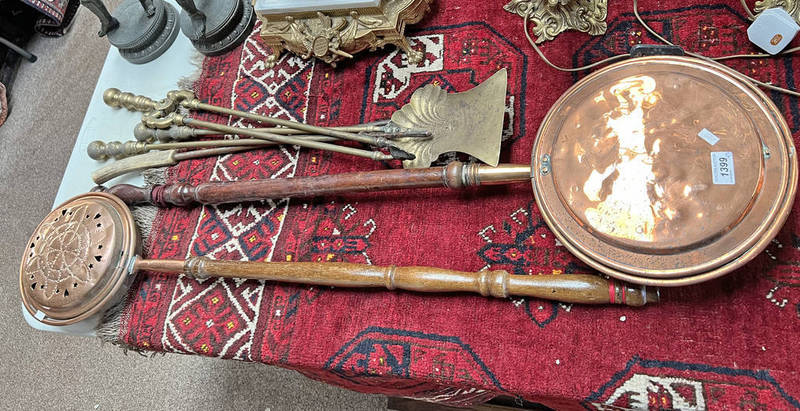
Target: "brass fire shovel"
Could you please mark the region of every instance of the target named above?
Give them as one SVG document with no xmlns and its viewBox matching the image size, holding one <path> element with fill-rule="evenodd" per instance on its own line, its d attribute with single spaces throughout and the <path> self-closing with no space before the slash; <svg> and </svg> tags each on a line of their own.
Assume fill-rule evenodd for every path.
<svg viewBox="0 0 800 411">
<path fill-rule="evenodd" d="M 428 130 L 433 137 L 427 139 L 400 137 L 393 140 L 396 146 L 415 155 L 416 159 L 403 161 L 403 168 L 421 168 L 428 167 L 442 154 L 449 152 L 459 152 L 470 155 L 491 166 L 498 166 L 504 118 L 507 83 L 507 70 L 503 68 L 479 85 L 467 91 L 450 94 L 435 85 L 430 84 L 417 90 L 413 93 L 409 102 L 391 116 L 391 122 L 405 128 Z"/>
</svg>

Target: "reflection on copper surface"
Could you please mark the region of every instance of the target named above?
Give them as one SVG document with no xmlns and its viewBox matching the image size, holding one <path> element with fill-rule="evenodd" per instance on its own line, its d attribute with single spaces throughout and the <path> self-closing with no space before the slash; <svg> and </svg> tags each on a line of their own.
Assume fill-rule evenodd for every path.
<svg viewBox="0 0 800 411">
<path fill-rule="evenodd" d="M 664 189 L 655 183 L 655 176 L 653 172 L 653 159 L 660 149 L 660 141 L 656 140 L 650 153 L 645 146 L 645 133 L 644 110 L 653 106 L 660 100 L 660 94 L 656 91 L 656 80 L 648 76 L 634 76 L 620 80 L 608 90 L 620 105 L 603 115 L 607 130 L 606 134 L 594 137 L 594 146 L 605 145 L 610 142 L 618 147 L 617 156 L 614 162 L 601 171 L 593 170 L 583 185 L 583 192 L 592 201 L 597 203 L 596 207 L 586 208 L 585 213 L 587 221 L 598 230 L 622 238 L 640 241 L 653 241 L 656 218 L 674 218 L 675 211 L 662 204 Z M 604 90 L 594 102 L 605 101 Z M 651 201 L 651 192 L 656 197 Z"/>
<path fill-rule="evenodd" d="M 672 252 L 708 241 L 735 226 L 749 207 L 759 184 L 761 164 L 758 136 L 741 108 L 727 102 L 729 97 L 696 78 L 668 72 L 646 73 L 634 72 L 619 77 L 592 91 L 587 91 L 568 111 L 552 154 L 554 177 L 562 200 L 578 223 L 596 236 L 632 247 Z M 725 187 L 713 185 L 710 155 L 711 151 L 729 151 L 734 153 L 736 167 L 744 173 L 734 186 Z M 697 134 L 705 128 L 721 139 L 712 145 Z"/>
</svg>

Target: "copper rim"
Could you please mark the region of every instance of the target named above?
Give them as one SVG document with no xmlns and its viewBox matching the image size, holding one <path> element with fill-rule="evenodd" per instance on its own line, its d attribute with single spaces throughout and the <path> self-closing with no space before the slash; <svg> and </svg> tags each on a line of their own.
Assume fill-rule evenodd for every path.
<svg viewBox="0 0 800 411">
<path fill-rule="evenodd" d="M 608 275 L 634 283 L 664 286 L 686 285 L 721 276 L 743 265 L 764 249 L 783 224 L 791 208 L 796 189 L 797 169 L 792 136 L 781 114 L 767 96 L 728 67 L 692 58 L 669 56 L 635 58 L 603 68 L 581 80 L 563 94 L 542 121 L 532 155 L 534 193 L 544 219 L 565 246 L 587 264 Z M 711 164 L 714 152 L 732 162 L 735 177 L 725 180 Z"/>
<path fill-rule="evenodd" d="M 135 254 L 138 240 L 132 215 L 126 205 L 116 197 L 103 193 L 88 193 L 72 198 L 49 213 L 37 227 L 26 245 L 26 250 L 20 266 L 20 290 L 23 304 L 29 313 L 42 323 L 50 325 L 67 325 L 79 322 L 101 311 L 117 298 L 120 290 L 128 280 L 128 264 Z"/>
</svg>

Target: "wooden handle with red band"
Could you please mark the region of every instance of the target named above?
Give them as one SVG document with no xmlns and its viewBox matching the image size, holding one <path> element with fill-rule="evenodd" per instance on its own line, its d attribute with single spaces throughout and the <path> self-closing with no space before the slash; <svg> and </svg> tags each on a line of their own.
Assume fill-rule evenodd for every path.
<svg viewBox="0 0 800 411">
<path fill-rule="evenodd" d="M 530 180 L 530 167 L 526 165 L 505 164 L 495 167 L 457 162 L 452 162 L 446 166 L 414 169 L 394 169 L 281 179 L 254 180 L 225 182 L 209 182 L 196 185 L 184 184 L 161 185 L 148 188 L 123 184 L 98 189 L 117 196 L 128 204 L 139 204 L 148 203 L 160 206 L 188 206 L 194 204 L 219 204 L 294 197 L 310 197 L 355 192 L 432 187 L 447 187 L 455 189 L 486 184 L 502 184 Z"/>
<path fill-rule="evenodd" d="M 348 263 L 280 262 L 249 262 L 212 260 L 204 257 L 192 257 L 184 262 L 179 260 L 138 260 L 135 269 L 163 272 L 182 271 L 187 276 L 200 279 L 211 277 L 242 278 L 328 286 L 365 288 L 370 287 L 380 287 L 421 292 L 472 292 L 487 296 L 503 298 L 513 296 L 534 297 L 570 303 L 593 304 L 605 304 L 609 303 L 637 306 L 658 302 L 659 296 L 657 289 L 623 283 L 594 275 L 584 274 L 540 275 L 512 275 L 503 270 L 472 272 L 465 272 L 429 267 L 386 267 Z"/>
</svg>

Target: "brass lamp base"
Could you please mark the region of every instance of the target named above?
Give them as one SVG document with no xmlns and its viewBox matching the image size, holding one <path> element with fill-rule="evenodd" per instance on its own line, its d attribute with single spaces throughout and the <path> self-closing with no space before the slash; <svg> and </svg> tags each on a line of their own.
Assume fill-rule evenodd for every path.
<svg viewBox="0 0 800 411">
<path fill-rule="evenodd" d="M 767 9 L 772 8 L 780 7 L 786 10 L 794 19 L 796 21 L 800 24 L 800 1 L 796 0 L 763 0 L 755 2 L 754 12 L 759 13 Z"/>
<path fill-rule="evenodd" d="M 512 0 L 503 7 L 507 11 L 523 17 L 530 12 L 530 19 L 533 23 L 532 33 L 536 36 L 536 43 L 554 39 L 558 34 L 571 29 L 586 32 L 592 35 L 601 35 L 605 33 L 607 28 L 605 20 L 607 16 L 607 0 Z"/>
</svg>

